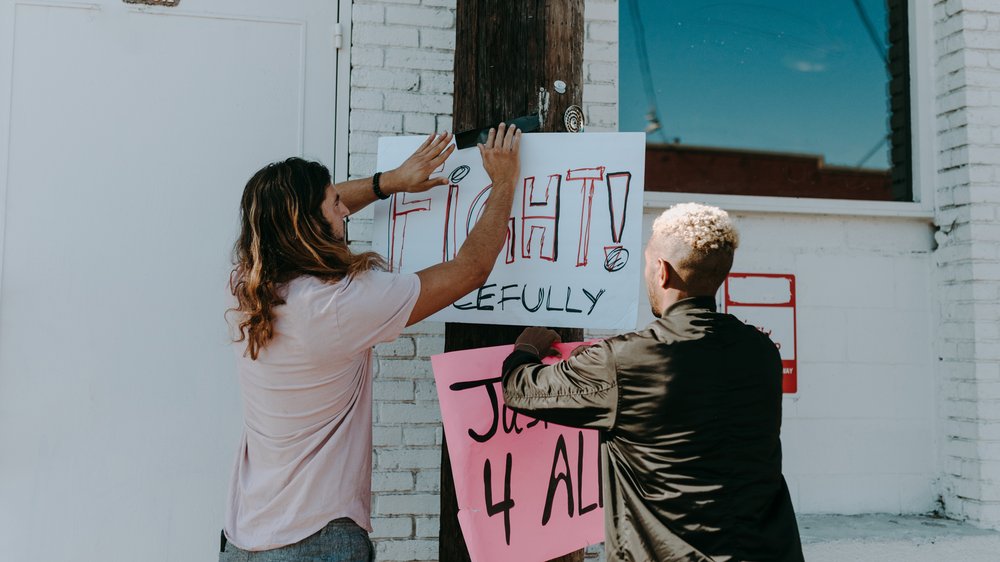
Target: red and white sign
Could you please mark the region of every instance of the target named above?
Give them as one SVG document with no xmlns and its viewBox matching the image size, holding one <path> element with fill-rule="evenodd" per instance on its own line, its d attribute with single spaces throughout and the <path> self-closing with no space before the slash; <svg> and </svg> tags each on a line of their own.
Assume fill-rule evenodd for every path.
<svg viewBox="0 0 1000 562">
<path fill-rule="evenodd" d="M 769 336 L 779 349 L 783 367 L 783 392 L 788 393 L 797 393 L 796 315 L 795 292 L 795 276 L 790 274 L 769 274 L 731 273 L 724 284 L 723 311 L 733 315 L 746 323 L 754 326 Z"/>
</svg>

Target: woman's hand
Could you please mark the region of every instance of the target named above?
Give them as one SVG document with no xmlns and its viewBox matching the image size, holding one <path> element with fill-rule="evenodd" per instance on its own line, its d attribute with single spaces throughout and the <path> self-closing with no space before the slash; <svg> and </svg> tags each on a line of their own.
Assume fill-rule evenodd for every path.
<svg viewBox="0 0 1000 562">
<path fill-rule="evenodd" d="M 431 134 L 413 154 L 396 169 L 383 173 L 380 179 L 382 191 L 386 193 L 407 192 L 413 193 L 426 191 L 438 185 L 446 185 L 448 181 L 447 177 L 430 178 L 431 174 L 442 166 L 455 149 L 451 133 L 446 132 L 439 135 Z"/>
<path fill-rule="evenodd" d="M 488 174 L 494 186 L 513 188 L 519 176 L 519 144 L 521 133 L 515 125 L 507 126 L 502 122 L 496 130 L 490 129 L 486 143 L 478 145 L 482 157 L 484 168 Z"/>
</svg>

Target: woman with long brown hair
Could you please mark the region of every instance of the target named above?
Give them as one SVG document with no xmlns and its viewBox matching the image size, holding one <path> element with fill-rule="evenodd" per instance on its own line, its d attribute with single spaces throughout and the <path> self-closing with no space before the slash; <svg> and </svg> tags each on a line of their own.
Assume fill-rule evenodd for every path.
<svg viewBox="0 0 1000 562">
<path fill-rule="evenodd" d="M 429 176 L 454 151 L 451 134 L 433 135 L 399 168 L 364 179 L 332 184 L 328 170 L 319 163 L 293 158 L 261 168 L 247 183 L 241 203 L 241 232 L 237 241 L 231 287 L 236 303 L 230 315 L 243 401 L 244 429 L 231 482 L 220 561 L 246 560 L 251 550 L 255 561 L 315 560 L 320 561 L 371 560 L 370 523 L 372 435 L 372 345 L 394 340 L 403 329 L 450 305 L 485 282 L 503 244 L 518 173 L 519 130 L 501 124 L 479 149 L 493 185 L 487 206 L 454 259 L 413 274 L 386 273 L 383 257 L 371 252 L 355 253 L 346 245 L 346 218 L 372 202 L 396 192 L 422 192 L 447 181 Z"/>
</svg>

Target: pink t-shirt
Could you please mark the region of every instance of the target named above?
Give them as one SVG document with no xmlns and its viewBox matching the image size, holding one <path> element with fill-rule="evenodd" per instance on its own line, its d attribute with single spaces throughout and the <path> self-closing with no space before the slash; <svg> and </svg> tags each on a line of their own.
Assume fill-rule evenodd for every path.
<svg viewBox="0 0 1000 562">
<path fill-rule="evenodd" d="M 418 296 L 420 284 L 416 274 L 396 274 L 374 271 L 330 284 L 306 275 L 287 283 L 286 303 L 275 309 L 275 335 L 253 362 L 245 353 L 246 343 L 234 343 L 244 408 L 244 429 L 230 486 L 225 531 L 228 540 L 244 550 L 266 550 L 298 542 L 321 529 L 331 520 L 346 516 L 370 532 L 372 432 L 372 345 L 394 340 L 404 328 Z"/>
</svg>

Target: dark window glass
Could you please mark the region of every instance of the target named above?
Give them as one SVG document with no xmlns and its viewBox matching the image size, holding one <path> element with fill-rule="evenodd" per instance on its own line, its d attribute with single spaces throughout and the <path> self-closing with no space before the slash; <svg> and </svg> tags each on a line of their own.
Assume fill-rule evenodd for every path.
<svg viewBox="0 0 1000 562">
<path fill-rule="evenodd" d="M 853 199 L 912 200 L 910 176 L 909 91 L 906 0 L 845 0 L 814 2 L 795 0 L 759 0 L 751 2 L 707 2 L 703 0 L 621 0 L 620 9 L 620 131 L 647 131 L 646 190 Z"/>
</svg>

